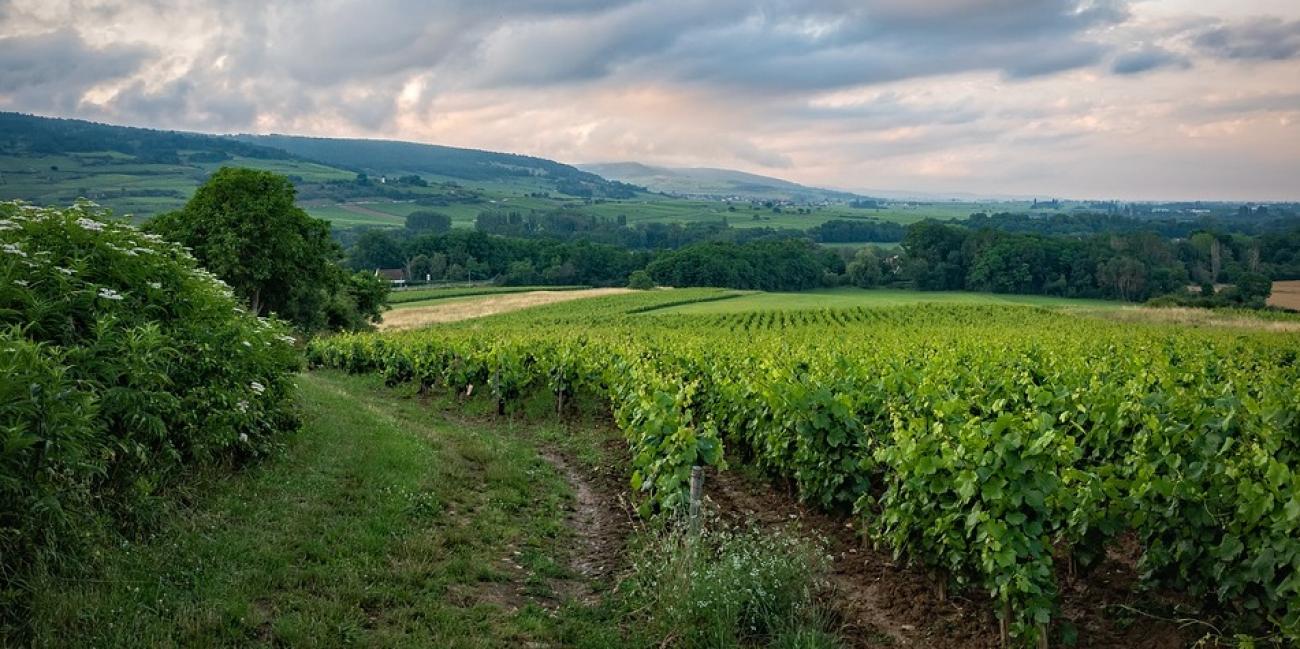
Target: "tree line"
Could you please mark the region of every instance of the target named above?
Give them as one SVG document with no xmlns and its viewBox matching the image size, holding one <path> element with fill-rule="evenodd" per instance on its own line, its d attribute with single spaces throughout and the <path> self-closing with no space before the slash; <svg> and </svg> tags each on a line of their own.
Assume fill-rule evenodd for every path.
<svg viewBox="0 0 1300 649">
<path fill-rule="evenodd" d="M 807 230 L 730 227 L 723 222 L 682 224 L 626 224 L 625 220 L 559 211 L 530 214 L 497 210 L 481 213 L 473 230 L 453 230 L 450 218 L 429 210 L 411 213 L 405 231 L 365 231 L 351 248 L 350 261 L 357 268 L 406 268 L 412 278 L 438 280 L 494 279 L 503 284 L 549 284 L 624 285 L 633 271 L 643 270 L 654 283 L 675 286 L 707 286 L 786 291 L 840 285 L 1031 294 L 1139 301 L 1172 294 L 1190 304 L 1261 304 L 1273 279 L 1300 277 L 1300 226 L 1293 215 L 1277 215 L 1272 220 L 1243 222 L 1240 228 L 1257 234 L 1208 230 L 1187 222 L 1142 220 L 1109 214 L 1041 216 L 977 214 L 961 222 L 925 221 L 907 226 L 855 220 L 830 221 Z M 902 244 L 893 250 L 869 245 L 855 252 L 817 247 L 818 242 L 852 241 L 855 236 L 897 237 Z M 1291 231 L 1267 231 L 1291 225 Z"/>
</svg>

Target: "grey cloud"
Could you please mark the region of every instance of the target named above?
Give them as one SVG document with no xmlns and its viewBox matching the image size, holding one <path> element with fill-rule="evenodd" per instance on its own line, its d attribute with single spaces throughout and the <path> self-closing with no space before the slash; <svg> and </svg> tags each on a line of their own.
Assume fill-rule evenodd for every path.
<svg viewBox="0 0 1300 649">
<path fill-rule="evenodd" d="M 1236 97 L 1214 101 L 1205 101 L 1187 104 L 1179 109 L 1178 116 L 1195 120 L 1209 120 L 1260 113 L 1300 113 L 1300 92 L 1284 92 L 1282 93 L 1260 94 Z"/>
<path fill-rule="evenodd" d="M 1169 67 L 1178 68 L 1188 68 L 1191 64 L 1186 57 L 1157 46 L 1148 46 L 1123 53 L 1114 60 L 1111 66 L 1111 72 L 1120 75 L 1134 75 L 1161 68 Z"/>
<path fill-rule="evenodd" d="M 183 83 L 173 82 L 163 89 L 131 86 L 112 103 L 111 112 L 154 119 L 189 111 L 206 122 L 224 123 L 289 109 L 324 110 L 371 131 L 390 124 L 397 107 L 393 97 L 406 79 L 420 74 L 427 82 L 421 100 L 464 89 L 494 90 L 597 82 L 695 84 L 708 89 L 767 96 L 789 95 L 937 75 L 986 70 L 1017 78 L 1046 75 L 1097 63 L 1107 50 L 1091 38 L 1090 30 L 1125 20 L 1128 0 L 683 0 L 667 4 L 653 0 L 500 0 L 492 2 L 398 0 L 335 3 L 190 0 L 181 7 L 159 2 L 154 6 L 163 23 L 170 16 L 203 15 L 212 26 L 205 49 Z M 69 30 L 52 46 L 65 54 L 61 61 L 85 74 L 48 73 L 40 75 L 70 96 L 79 96 L 87 83 L 131 74 L 147 54 L 129 47 L 90 50 Z M 95 21 L 124 20 L 131 5 L 106 3 L 97 7 Z M 34 60 L 49 58 L 37 42 L 9 43 Z"/>
<path fill-rule="evenodd" d="M 118 92 L 109 107 L 114 114 L 126 117 L 137 123 L 159 127 L 188 128 L 211 132 L 226 131 L 243 127 L 255 120 L 258 108 L 250 99 L 237 92 L 224 91 L 219 85 L 206 83 L 204 79 L 195 76 L 172 81 L 152 90 L 139 81 L 130 84 Z"/>
<path fill-rule="evenodd" d="M 0 94 L 8 95 L 21 109 L 75 111 L 85 92 L 99 83 L 129 76 L 153 53 L 147 49 L 136 46 L 114 45 L 102 48 L 91 47 L 74 31 L 66 29 L 37 35 L 0 38 L 0 59 L 5 63 L 0 68 Z"/>
<path fill-rule="evenodd" d="M 802 123 L 811 120 L 840 122 L 857 129 L 880 129 L 927 125 L 957 125 L 973 123 L 986 116 L 982 111 L 965 103 L 904 101 L 894 93 L 886 93 L 869 101 L 844 105 L 811 105 L 801 104 L 783 111 L 783 116 Z"/>
<path fill-rule="evenodd" d="M 1219 25 L 1201 33 L 1194 40 L 1194 45 L 1201 51 L 1220 58 L 1247 60 L 1285 60 L 1300 57 L 1300 21 L 1287 22 L 1277 18 L 1256 18 L 1246 21 Z"/>
</svg>

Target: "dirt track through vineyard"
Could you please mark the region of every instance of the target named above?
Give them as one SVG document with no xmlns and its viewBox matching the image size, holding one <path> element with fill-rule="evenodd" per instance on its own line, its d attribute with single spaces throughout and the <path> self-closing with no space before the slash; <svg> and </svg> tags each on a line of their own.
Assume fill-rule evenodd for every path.
<svg viewBox="0 0 1300 649">
<path fill-rule="evenodd" d="M 1002 647 L 992 603 L 976 593 L 954 593 L 942 601 L 931 579 L 921 571 L 896 561 L 888 554 L 864 542 L 851 517 L 813 510 L 770 485 L 756 483 L 735 473 L 710 471 L 705 483 L 706 504 L 721 522 L 772 531 L 792 530 L 809 538 L 824 539 L 831 558 L 829 607 L 837 617 L 837 632 L 851 647 L 862 649 L 909 648 L 922 649 L 994 649 Z M 1099 649 L 1175 649 L 1188 646 L 1194 638 L 1174 623 L 1135 612 L 1151 606 L 1130 589 L 1135 575 L 1130 556 L 1112 556 L 1085 579 L 1062 580 L 1062 616 L 1078 629 L 1077 647 Z M 548 453 L 546 457 L 570 483 L 576 496 L 569 522 L 580 538 L 573 566 L 588 579 L 605 580 L 614 566 L 626 564 L 617 535 L 632 531 L 623 484 L 611 471 L 600 475 L 577 469 L 561 457 Z"/>
<path fill-rule="evenodd" d="M 452 322 L 487 316 L 527 308 L 579 299 L 627 293 L 631 289 L 621 288 L 600 288 L 568 291 L 536 291 L 484 297 L 480 299 L 458 300 L 421 306 L 399 307 L 385 313 L 382 322 L 377 326 L 381 330 L 398 330 L 418 328 L 432 324 Z"/>
</svg>

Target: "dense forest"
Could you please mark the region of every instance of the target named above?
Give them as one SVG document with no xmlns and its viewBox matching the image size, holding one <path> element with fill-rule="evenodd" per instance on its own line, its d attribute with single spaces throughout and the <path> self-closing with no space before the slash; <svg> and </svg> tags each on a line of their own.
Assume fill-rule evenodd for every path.
<svg viewBox="0 0 1300 649">
<path fill-rule="evenodd" d="M 478 216 L 476 231 L 450 231 L 450 220 L 434 212 L 416 212 L 404 231 L 363 230 L 351 246 L 350 262 L 358 269 L 405 267 L 412 277 L 439 280 L 495 279 L 503 284 L 562 284 L 623 285 L 633 271 L 643 269 L 661 286 L 707 286 L 786 291 L 840 285 L 908 287 L 923 290 L 963 290 L 1141 301 L 1168 295 L 1204 303 L 1218 292 L 1217 303 L 1262 305 L 1270 280 L 1300 278 L 1300 220 L 1293 214 L 1255 214 L 1216 222 L 1221 229 L 1208 228 L 1206 223 L 1144 220 L 1109 214 L 1038 216 L 976 214 L 960 222 L 925 221 L 908 226 L 872 221 L 834 221 L 806 230 L 730 227 L 724 222 L 696 224 L 636 224 L 562 212 L 526 214 L 488 210 Z M 856 251 L 821 247 L 818 242 L 852 241 L 858 236 L 902 243 L 893 249 L 868 246 Z"/>
</svg>

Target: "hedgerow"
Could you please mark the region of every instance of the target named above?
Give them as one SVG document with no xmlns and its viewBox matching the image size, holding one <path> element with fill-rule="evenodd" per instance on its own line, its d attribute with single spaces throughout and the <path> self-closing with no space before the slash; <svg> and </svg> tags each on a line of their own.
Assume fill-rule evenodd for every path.
<svg viewBox="0 0 1300 649">
<path fill-rule="evenodd" d="M 283 433 L 298 426 L 291 404 L 292 375 L 300 365 L 294 342 L 280 323 L 248 314 L 224 284 L 203 270 L 183 248 L 109 219 L 108 214 L 88 202 L 66 209 L 39 208 L 17 203 L 0 203 L 0 609 L 12 616 L 21 610 L 22 581 L 37 566 L 57 567 L 74 561 L 87 542 L 141 523 L 178 476 L 200 465 L 228 465 L 266 454 L 276 447 Z"/>
</svg>

